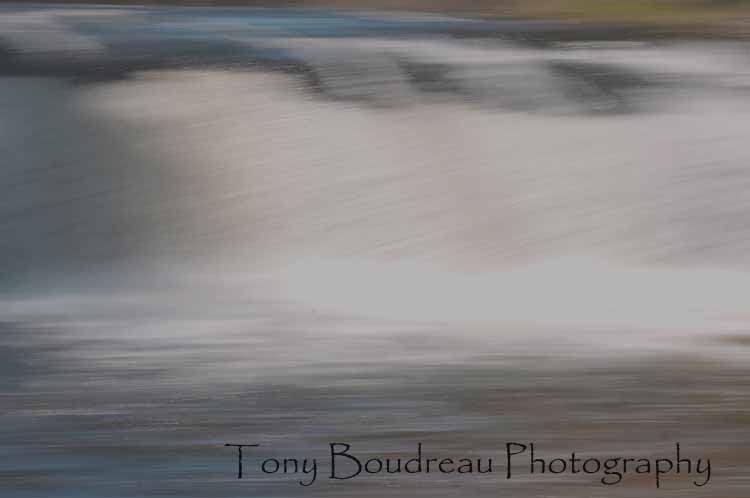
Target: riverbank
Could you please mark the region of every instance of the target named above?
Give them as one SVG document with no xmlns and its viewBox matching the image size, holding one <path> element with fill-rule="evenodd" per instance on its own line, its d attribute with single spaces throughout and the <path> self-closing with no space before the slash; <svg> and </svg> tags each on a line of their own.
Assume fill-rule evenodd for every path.
<svg viewBox="0 0 750 498">
<path fill-rule="evenodd" d="M 434 16 L 446 15 L 476 19 L 493 20 L 520 20 L 565 22 L 576 23 L 588 28 L 592 26 L 619 31 L 623 29 L 643 30 L 664 35 L 725 37 L 732 38 L 750 38 L 750 0 L 727 0 L 718 2 L 706 0 L 537 0 L 529 2 L 514 0 L 464 2 L 459 0 L 408 0 L 404 1 L 386 0 L 285 0 L 270 2 L 266 0 L 120 0 L 81 2 L 74 0 L 58 0 L 49 4 L 71 4 L 147 6 L 163 5 L 193 7 L 258 7 L 314 9 L 356 10 L 359 16 L 366 10 L 375 18 L 390 17 L 395 13 Z M 1 2 L 15 4 L 41 4 L 45 2 L 22 1 Z"/>
</svg>

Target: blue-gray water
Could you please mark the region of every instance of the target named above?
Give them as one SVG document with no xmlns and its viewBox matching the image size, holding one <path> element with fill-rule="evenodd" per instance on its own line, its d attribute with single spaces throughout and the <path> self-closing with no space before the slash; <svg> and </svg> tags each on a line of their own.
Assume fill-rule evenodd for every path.
<svg viewBox="0 0 750 498">
<path fill-rule="evenodd" d="M 639 496 L 745 498 L 748 490 L 748 321 L 750 222 L 750 61 L 746 42 L 684 39 L 624 29 L 605 30 L 559 23 L 467 21 L 437 16 L 289 10 L 17 6 L 0 6 L 0 487 L 8 497 L 457 496 Z M 656 456 L 670 452 L 677 440 L 693 455 L 712 458 L 714 469 L 709 488 L 696 488 L 684 477 L 669 476 L 658 491 L 651 479 L 628 477 L 618 486 L 604 487 L 592 476 L 504 478 L 502 470 L 489 476 L 372 476 L 341 483 L 323 479 L 302 491 L 293 479 L 257 478 L 259 456 L 324 456 L 329 441 L 350 442 L 359 453 L 411 456 L 418 441 L 434 454 L 502 457 L 503 444 L 512 440 L 538 443 L 548 455 L 569 454 Z M 236 480 L 235 455 L 226 442 L 261 442 L 265 450 L 246 453 L 247 479 Z"/>
</svg>

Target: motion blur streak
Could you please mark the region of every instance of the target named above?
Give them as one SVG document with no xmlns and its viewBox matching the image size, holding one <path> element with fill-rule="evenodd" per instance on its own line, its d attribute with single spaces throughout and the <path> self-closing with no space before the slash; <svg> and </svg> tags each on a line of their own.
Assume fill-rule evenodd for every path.
<svg viewBox="0 0 750 498">
<path fill-rule="evenodd" d="M 314 452 L 335 437 L 373 441 L 374 451 L 409 452 L 417 441 L 465 453 L 492 452 L 504 440 L 543 440 L 552 451 L 643 453 L 682 442 L 723 466 L 711 485 L 714 498 L 747 497 L 748 371 L 750 271 L 750 59 L 746 42 L 658 38 L 642 33 L 602 37 L 582 26 L 551 23 L 469 21 L 440 17 L 279 10 L 4 6 L 0 10 L 0 418 L 0 485 L 5 496 L 293 496 L 299 489 L 277 479 L 233 480 L 233 459 L 219 444 L 236 440 L 271 441 L 288 453 Z M 458 485 L 467 496 L 580 496 L 598 492 L 587 479 L 503 481 L 499 475 L 485 480 L 369 480 L 321 485 L 305 492 L 322 496 L 454 496 Z M 635 481 L 601 491 L 608 496 L 641 496 L 653 483 Z M 686 482 L 673 480 L 658 492 L 665 496 L 706 496 Z"/>
</svg>

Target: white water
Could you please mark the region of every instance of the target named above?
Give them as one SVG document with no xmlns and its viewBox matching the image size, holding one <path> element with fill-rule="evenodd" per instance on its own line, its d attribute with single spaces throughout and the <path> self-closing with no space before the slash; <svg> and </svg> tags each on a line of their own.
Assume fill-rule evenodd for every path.
<svg viewBox="0 0 750 498">
<path fill-rule="evenodd" d="M 643 63 L 652 68 L 658 55 L 672 63 L 662 75 L 670 89 L 641 89 L 635 98 L 644 109 L 638 113 L 590 115 L 573 112 L 508 112 L 440 95 L 413 94 L 401 108 L 381 108 L 314 97 L 293 76 L 221 71 L 164 71 L 139 73 L 133 80 L 72 87 L 36 80 L 5 80 L 6 93 L 23 88 L 49 95 L 73 121 L 57 116 L 63 126 L 73 125 L 63 160 L 72 167 L 54 173 L 61 185 L 50 189 L 70 211 L 49 210 L 45 221 L 54 227 L 79 217 L 76 252 L 95 256 L 102 246 L 129 247 L 122 258 L 106 259 L 91 272 L 113 267 L 112 292 L 138 292 L 138 275 L 157 274 L 166 282 L 197 278 L 203 290 L 173 290 L 184 307 L 242 314 L 243 302 L 227 295 L 227 279 L 253 296 L 318 313 L 373 319 L 380 323 L 419 323 L 459 330 L 480 328 L 480 344 L 488 333 L 513 342 L 524 336 L 537 348 L 543 336 L 549 345 L 574 332 L 577 341 L 621 350 L 679 346 L 674 341 L 697 334 L 725 335 L 742 331 L 747 323 L 750 189 L 746 124 L 750 107 L 726 81 L 738 83 L 746 70 L 730 50 L 707 69 L 719 84 L 706 88 L 694 65 L 678 64 L 686 48 L 656 51 Z M 445 43 L 367 42 L 360 50 L 386 47 L 432 60 L 442 54 L 447 61 L 479 64 L 509 55 L 517 63 L 539 60 L 539 51 L 462 47 L 445 50 Z M 390 92 L 382 67 L 374 65 L 375 79 L 337 82 L 365 92 Z M 5 123 L 43 120 L 50 107 L 18 106 L 5 115 Z M 603 50 L 611 62 L 633 63 L 642 46 Z M 32 127 L 41 144 L 59 134 L 57 127 Z M 32 157 L 32 163 L 55 164 L 54 148 Z M 97 130 L 108 143 L 87 143 L 87 130 Z M 603 54 L 593 50 L 571 52 L 586 61 Z M 573 57 L 563 50 L 545 58 Z M 532 97 L 542 91 L 535 85 L 526 90 Z M 511 77 L 510 92 L 522 92 Z M 701 58 L 709 49 L 694 47 Z M 22 315 L 35 312 L 27 304 Z M 31 195 L 18 202 L 35 202 Z"/>
</svg>

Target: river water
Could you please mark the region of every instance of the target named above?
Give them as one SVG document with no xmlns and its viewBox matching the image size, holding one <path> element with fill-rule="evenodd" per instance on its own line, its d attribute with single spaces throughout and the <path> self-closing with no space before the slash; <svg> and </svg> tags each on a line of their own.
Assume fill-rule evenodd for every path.
<svg viewBox="0 0 750 498">
<path fill-rule="evenodd" d="M 502 457 L 505 441 L 536 442 L 548 455 L 668 455 L 677 441 L 694 454 L 715 462 L 710 488 L 695 488 L 687 478 L 671 475 L 657 492 L 651 479 L 631 477 L 605 488 L 592 476 L 471 476 L 366 476 L 350 481 L 320 480 L 302 492 L 322 496 L 704 496 L 744 498 L 748 487 L 748 337 L 750 282 L 750 98 L 750 60 L 745 42 L 686 39 L 625 30 L 606 31 L 561 23 L 468 21 L 439 16 L 295 10 L 10 6 L 0 10 L 0 461 L 0 486 L 9 497 L 297 496 L 302 493 L 294 477 L 262 476 L 256 470 L 262 456 L 326 455 L 328 441 L 348 441 L 363 454 L 412 456 L 419 441 L 436 454 Z M 246 477 L 236 480 L 236 457 L 227 442 L 261 442 L 264 451 L 246 450 Z"/>
</svg>

